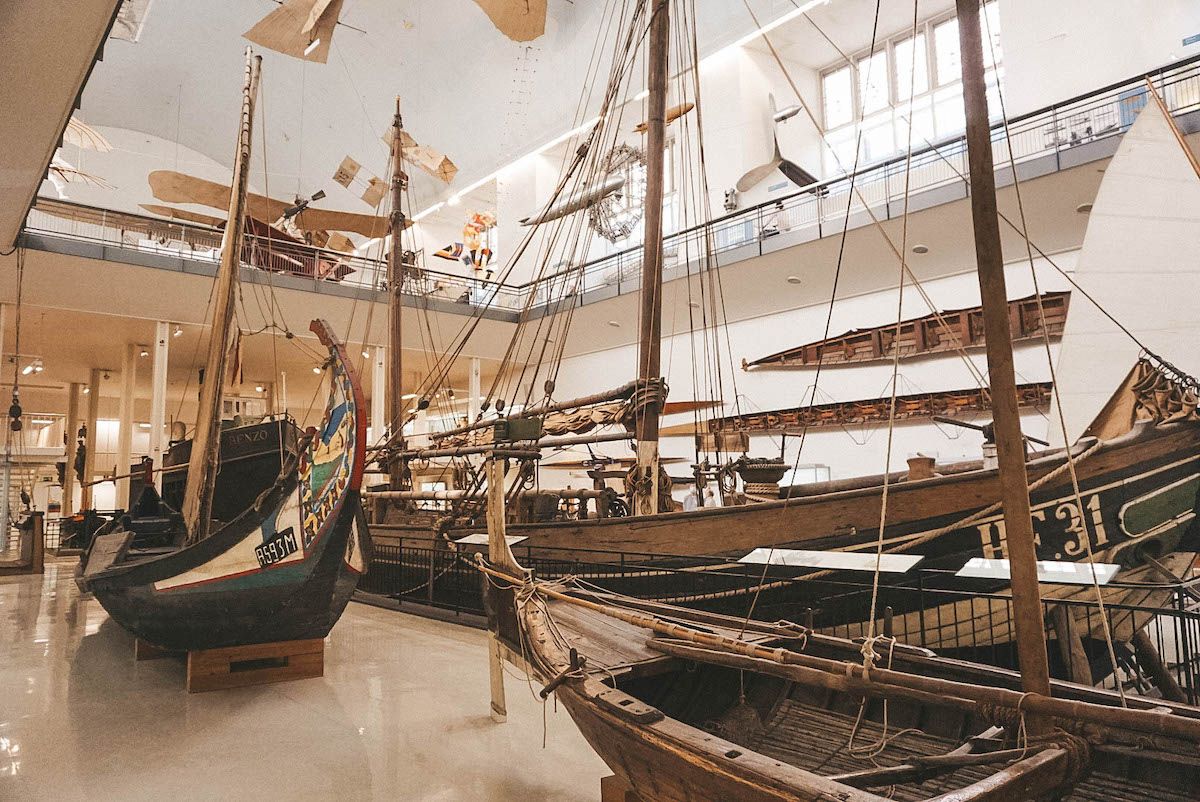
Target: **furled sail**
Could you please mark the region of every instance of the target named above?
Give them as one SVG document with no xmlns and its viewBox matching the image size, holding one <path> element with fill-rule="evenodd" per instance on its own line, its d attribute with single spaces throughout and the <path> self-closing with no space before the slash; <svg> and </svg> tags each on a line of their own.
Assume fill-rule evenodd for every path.
<svg viewBox="0 0 1200 802">
<path fill-rule="evenodd" d="M 1196 302 L 1200 289 L 1200 178 L 1176 137 L 1171 121 L 1151 96 L 1110 162 L 1096 197 L 1074 277 L 1079 286 L 1155 353 L 1189 374 L 1200 375 L 1200 314 Z M 1080 297 L 1073 303 L 1066 322 L 1058 360 L 1056 392 L 1061 395 L 1068 436 L 1076 439 L 1100 412 L 1139 358 L 1140 348 L 1087 299 Z M 1061 436 L 1056 425 L 1050 431 Z"/>
</svg>

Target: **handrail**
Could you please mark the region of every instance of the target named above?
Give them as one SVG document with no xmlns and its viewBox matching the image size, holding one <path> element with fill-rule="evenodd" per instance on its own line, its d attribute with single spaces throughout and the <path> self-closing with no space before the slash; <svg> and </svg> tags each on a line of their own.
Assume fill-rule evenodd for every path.
<svg viewBox="0 0 1200 802">
<path fill-rule="evenodd" d="M 903 196 L 905 182 L 896 180 L 907 168 L 913 171 L 912 193 L 965 182 L 965 165 L 944 167 L 965 155 L 964 137 L 956 135 L 860 168 L 854 175 L 838 175 L 742 210 L 738 210 L 673 233 L 663 240 L 666 252 L 675 251 L 678 264 L 686 263 L 679 251 L 703 240 L 715 241 L 714 253 L 757 244 L 761 255 L 762 244 L 778 233 L 808 229 L 824 237 L 826 222 L 839 228 L 847 210 L 862 211 L 861 202 L 848 198 L 851 179 L 870 207 L 886 206 Z M 1147 75 L 1156 81 L 1172 115 L 1200 109 L 1200 55 L 1195 55 L 1018 116 L 1009 120 L 1009 139 L 1004 141 L 1000 122 L 993 127 L 993 138 L 1000 153 L 996 161 L 1005 170 L 1010 144 L 1014 161 L 1022 162 L 1053 155 L 1059 169 L 1064 151 L 1125 132 L 1132 123 L 1137 104 L 1145 97 L 1143 83 Z M 421 298 L 441 297 L 473 306 L 497 306 L 513 310 L 552 304 L 554 299 L 537 299 L 539 292 L 568 275 L 578 275 L 581 284 L 572 303 L 585 304 L 588 292 L 614 286 L 619 294 L 638 289 L 633 269 L 641 261 L 639 245 L 515 285 L 498 285 L 492 281 L 419 267 L 404 292 Z M 57 231 L 53 224 L 34 215 L 71 219 L 77 223 L 118 230 L 117 245 L 145 251 L 147 243 L 125 241 L 124 231 L 174 233 L 190 247 L 189 257 L 212 262 L 203 250 L 219 246 L 221 231 L 212 227 L 49 199 L 37 198 L 26 220 L 26 230 L 111 242 L 107 237 Z M 265 250 L 245 261 L 252 267 L 269 266 L 270 271 L 384 291 L 381 277 L 387 274 L 382 260 L 275 240 L 247 238 L 250 249 L 265 243 Z M 340 266 L 333 277 L 322 266 L 331 264 Z M 279 260 L 296 263 L 277 270 Z M 766 211 L 775 217 L 765 225 Z"/>
</svg>

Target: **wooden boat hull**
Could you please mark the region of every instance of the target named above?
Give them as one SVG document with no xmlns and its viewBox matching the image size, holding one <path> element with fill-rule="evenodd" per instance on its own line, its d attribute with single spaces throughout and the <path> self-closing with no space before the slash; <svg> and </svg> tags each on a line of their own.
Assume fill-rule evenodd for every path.
<svg viewBox="0 0 1200 802">
<path fill-rule="evenodd" d="M 1084 510 L 1079 509 L 1061 454 L 1029 462 L 1031 483 L 1057 469 L 1060 473 L 1031 495 L 1040 559 L 1073 561 L 1086 560 L 1088 538 L 1097 559 L 1125 566 L 1117 581 L 1140 583 L 1139 588 L 1110 588 L 1105 597 L 1112 604 L 1159 605 L 1171 602 L 1170 581 L 1145 559 L 1152 556 L 1177 576 L 1184 576 L 1200 546 L 1196 509 L 1200 499 L 1200 425 L 1185 423 L 1137 427 L 1126 435 L 1106 442 L 1076 464 Z M 811 493 L 790 500 L 633 518 L 508 525 L 508 535 L 525 537 L 516 550 L 563 562 L 565 572 L 587 574 L 585 563 L 606 563 L 627 550 L 643 565 L 653 565 L 653 555 L 697 555 L 736 558 L 758 547 L 872 551 L 878 539 L 880 488 L 865 479 L 862 487 Z M 940 604 L 930 591 L 945 590 L 1006 595 L 1007 582 L 957 579 L 951 575 L 971 557 L 1003 558 L 1008 550 L 999 510 L 961 527 L 953 527 L 1000 497 L 997 471 L 977 469 L 913 482 L 896 480 L 889 492 L 885 549 L 925 556 L 920 567 L 949 570 L 941 579 L 924 578 L 924 590 L 895 594 L 886 601 L 896 615 L 895 632 L 906 642 L 941 650 L 988 649 L 1011 642 L 1014 635 L 1006 599 L 960 599 Z M 863 572 L 822 572 L 822 581 L 841 584 L 816 603 L 802 576 L 806 571 L 772 566 L 756 606 L 760 617 L 801 619 L 805 609 L 819 607 L 818 624 L 847 637 L 861 636 L 869 607 L 870 591 L 855 593 L 850 585 L 865 580 Z M 722 612 L 743 613 L 758 583 L 746 581 L 744 572 L 726 577 L 653 572 L 613 575 L 613 569 L 599 569 L 610 576 L 593 580 L 629 595 Z M 1087 585 L 1043 585 L 1048 599 L 1092 599 L 1095 591 Z M 1125 640 L 1147 622 L 1117 612 L 1112 623 L 1117 640 Z M 383 539 L 401 534 L 410 546 L 430 534 L 428 529 L 376 526 Z M 1085 637 L 1103 638 L 1097 619 L 1083 622 Z M 903 575 L 884 575 L 883 584 L 915 585 Z M 1090 449 L 1085 440 L 1075 451 Z"/>
<path fill-rule="evenodd" d="M 527 538 L 518 547 L 555 549 L 563 559 L 595 560 L 605 552 L 642 555 L 739 557 L 758 547 L 862 550 L 877 542 L 882 492 L 877 482 L 863 480 L 864 487 L 819 492 L 771 502 L 633 517 L 509 524 L 509 535 Z M 1164 532 L 1129 532 L 1122 517 L 1125 506 L 1168 487 L 1174 488 L 1172 499 L 1178 507 L 1181 480 L 1192 494 L 1183 513 L 1191 523 L 1200 486 L 1200 424 L 1169 424 L 1156 427 L 1138 426 L 1132 433 L 1105 443 L 1077 466 L 1085 511 L 1077 510 L 1066 471 L 1032 494 L 1040 558 L 1054 560 L 1077 560 L 1087 552 L 1081 537 L 1087 532 L 1096 553 L 1149 537 L 1162 541 Z M 998 471 L 980 469 L 915 481 L 894 481 L 889 490 L 885 546 L 889 548 L 960 521 L 995 502 L 1000 496 Z M 1004 557 L 1007 551 L 1001 514 L 997 513 L 942 535 L 916 551 L 934 560 L 942 556 Z M 398 520 L 374 527 L 378 538 L 433 539 L 429 527 L 409 526 Z M 1028 468 L 1031 483 L 1063 465 L 1061 454 L 1031 461 Z M 467 528 L 461 532 L 484 532 L 482 527 Z"/>
<path fill-rule="evenodd" d="M 355 493 L 349 497 L 317 545 L 304 560 L 274 565 L 270 571 L 224 571 L 218 565 L 249 565 L 255 548 L 264 544 L 262 528 L 254 519 L 228 526 L 229 538 L 209 545 L 221 532 L 195 546 L 148 562 L 135 564 L 128 572 L 114 572 L 88 580 L 84 588 L 92 592 L 112 618 L 143 641 L 168 650 L 197 650 L 249 644 L 325 637 L 341 615 L 367 563 L 370 546 L 366 523 Z M 267 500 L 276 500 L 280 494 L 272 493 Z M 102 537 L 123 537 L 122 532 Z"/>
<path fill-rule="evenodd" d="M 365 461 L 365 410 L 361 388 L 344 348 L 321 320 L 312 325 L 332 356 L 330 396 L 322 423 L 274 483 L 248 510 L 207 537 L 176 549 L 132 549 L 139 519 L 128 519 L 115 531 L 96 536 L 81 565 L 77 582 L 83 591 L 92 592 L 116 621 L 145 642 L 165 649 L 190 651 L 268 642 L 324 637 L 340 616 L 371 558 L 371 542 L 360 502 L 360 489 Z"/>
</svg>

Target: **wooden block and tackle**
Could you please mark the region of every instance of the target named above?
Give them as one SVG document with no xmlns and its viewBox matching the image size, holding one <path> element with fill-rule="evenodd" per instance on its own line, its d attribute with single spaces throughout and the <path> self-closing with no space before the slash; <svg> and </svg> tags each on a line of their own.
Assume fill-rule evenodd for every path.
<svg viewBox="0 0 1200 802">
<path fill-rule="evenodd" d="M 324 676 L 324 639 L 311 639 L 250 645 L 189 652 L 187 670 L 187 691 L 193 693 Z"/>
</svg>

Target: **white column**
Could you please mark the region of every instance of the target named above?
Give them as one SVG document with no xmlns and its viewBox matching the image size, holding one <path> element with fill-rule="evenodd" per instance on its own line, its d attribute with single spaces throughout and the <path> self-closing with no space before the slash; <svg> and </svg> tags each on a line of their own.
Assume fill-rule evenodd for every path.
<svg viewBox="0 0 1200 802">
<path fill-rule="evenodd" d="M 468 408 L 468 422 L 473 424 L 479 419 L 481 400 L 481 359 L 473 356 L 469 361 Z"/>
<path fill-rule="evenodd" d="M 119 424 L 115 476 L 120 476 L 129 472 L 132 455 L 132 445 L 137 366 L 141 346 L 127 344 L 124 350 L 121 372 L 121 382 L 119 402 Z M 116 507 L 124 509 L 128 507 L 129 493 L 129 478 L 121 478 L 116 481 Z"/>
<path fill-rule="evenodd" d="M 65 454 L 66 463 L 64 472 L 61 515 L 65 518 L 71 515 L 75 510 L 74 494 L 76 482 L 74 466 L 77 451 L 78 439 L 77 435 L 80 423 L 79 414 L 79 402 L 83 384 L 76 382 L 71 382 L 68 388 L 68 408 L 64 434 Z"/>
<path fill-rule="evenodd" d="M 156 469 L 163 468 L 163 454 L 165 450 L 166 434 L 165 430 L 166 418 L 167 374 L 170 341 L 169 324 L 158 320 L 152 352 L 153 357 L 152 372 L 152 393 L 150 419 L 149 455 Z M 155 487 L 161 490 L 161 473 L 155 473 Z"/>
<path fill-rule="evenodd" d="M 100 386 L 102 369 L 92 368 L 87 390 L 86 445 L 86 450 L 80 510 L 93 509 L 93 487 L 88 484 L 95 478 L 95 462 L 98 445 L 98 423 Z"/>
<path fill-rule="evenodd" d="M 385 346 L 374 346 L 372 356 L 372 389 L 370 418 L 371 424 L 368 442 L 372 444 L 378 443 L 387 433 L 390 423 L 386 420 L 387 368 L 387 355 Z"/>
</svg>

